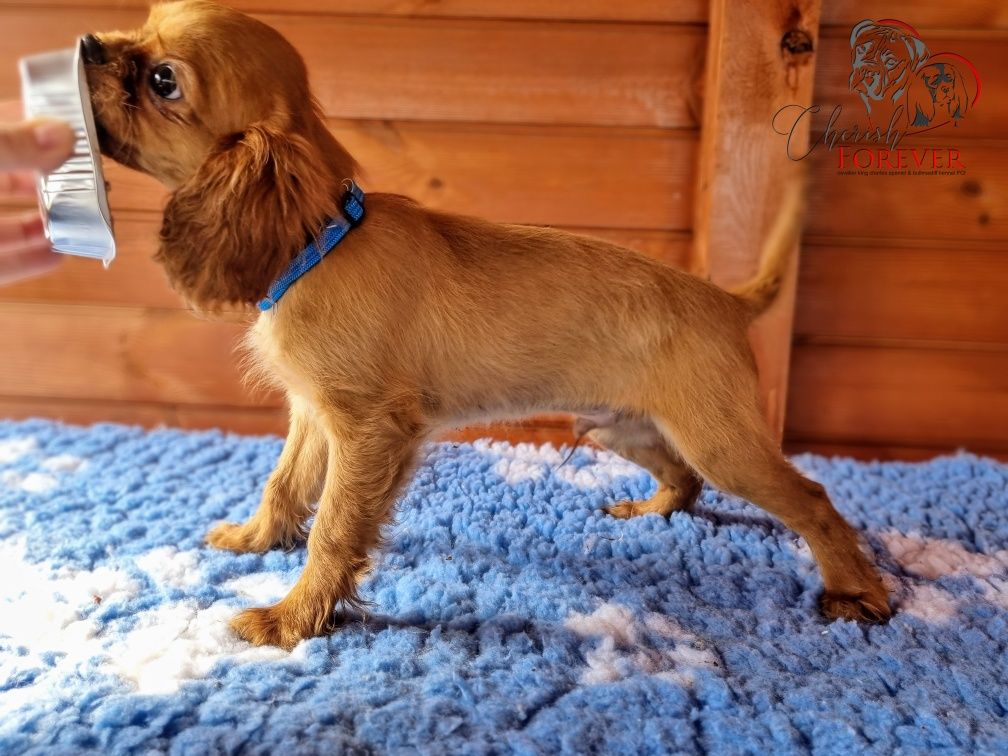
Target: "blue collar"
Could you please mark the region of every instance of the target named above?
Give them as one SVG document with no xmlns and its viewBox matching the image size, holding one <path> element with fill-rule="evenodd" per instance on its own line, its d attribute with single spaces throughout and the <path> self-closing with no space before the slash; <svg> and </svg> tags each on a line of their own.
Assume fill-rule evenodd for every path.
<svg viewBox="0 0 1008 756">
<path fill-rule="evenodd" d="M 258 303 L 259 310 L 264 312 L 272 308 L 289 288 L 302 276 L 321 261 L 345 236 L 349 231 L 360 223 L 364 215 L 364 193 L 353 181 L 347 181 L 349 188 L 342 197 L 341 206 L 344 217 L 334 219 L 326 225 L 319 237 L 298 254 L 286 270 L 270 287 L 265 298 Z"/>
</svg>

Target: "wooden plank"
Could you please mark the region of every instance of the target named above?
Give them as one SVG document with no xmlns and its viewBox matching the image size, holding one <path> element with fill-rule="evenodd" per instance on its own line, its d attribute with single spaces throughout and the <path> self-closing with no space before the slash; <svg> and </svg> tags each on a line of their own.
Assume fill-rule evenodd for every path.
<svg viewBox="0 0 1008 756">
<path fill-rule="evenodd" d="M 242 385 L 235 347 L 245 327 L 237 323 L 201 321 L 187 312 L 119 307 L 97 307 L 1 303 L 0 318 L 5 325 L 5 337 L 0 345 L 0 356 L 6 369 L 0 373 L 0 396 L 103 400 L 248 406 L 279 406 L 280 398 L 273 394 L 253 394 Z"/>
<path fill-rule="evenodd" d="M 997 141 L 973 141 L 958 145 L 967 170 L 966 176 L 846 175 L 837 175 L 836 155 L 817 150 L 812 159 L 809 204 L 806 233 L 835 238 L 872 236 L 881 241 L 890 238 L 943 240 L 950 248 L 975 241 L 1002 241 L 1008 239 L 1008 176 L 1008 143 Z M 947 148 L 950 143 L 928 140 L 928 147 Z"/>
<path fill-rule="evenodd" d="M 246 435 L 262 435 L 267 434 L 285 437 L 288 429 L 288 412 L 286 407 L 265 408 L 251 407 L 224 407 L 193 405 L 186 404 L 174 406 L 174 421 L 172 425 L 185 429 L 218 429 Z"/>
<path fill-rule="evenodd" d="M 0 396 L 0 417 L 12 419 L 45 418 L 76 425 L 87 425 L 104 422 L 138 425 L 148 428 L 173 427 L 192 430 L 217 429 L 240 434 L 286 436 L 288 424 L 287 409 L 282 407 L 245 407 L 72 399 L 43 399 Z M 574 443 L 569 423 L 561 424 L 547 420 L 543 422 L 531 421 L 465 427 L 437 435 L 436 440 L 459 442 L 488 438 L 510 441 L 514 443 L 552 443 L 557 446 Z"/>
<path fill-rule="evenodd" d="M 814 52 L 782 52 L 782 39 L 789 33 L 804 34 L 811 50 L 815 48 L 819 11 L 819 0 L 737 0 L 713 0 L 711 6 L 708 60 L 696 196 L 694 230 L 697 270 L 723 285 L 737 284 L 751 277 L 757 268 L 762 242 L 778 212 L 782 185 L 799 180 L 770 124 L 774 113 L 785 104 L 807 105 L 811 100 L 814 66 Z M 794 264 L 776 304 L 755 325 L 752 332 L 767 420 L 779 438 L 782 429 L 787 383 L 794 287 Z M 797 149 L 806 134 L 794 136 Z"/>
<path fill-rule="evenodd" d="M 44 399 L 16 396 L 11 397 L 0 397 L 0 417 L 18 420 L 33 418 L 43 418 L 75 425 L 88 425 L 100 422 L 108 422 L 142 426 L 149 428 L 177 425 L 173 405 L 148 403 L 103 401 L 99 402 L 48 398 Z"/>
<path fill-rule="evenodd" d="M 266 15 L 261 18 L 286 36 L 306 58 L 316 96 L 328 114 L 343 118 L 472 121 L 674 127 L 694 127 L 699 95 L 696 88 L 703 62 L 703 29 L 682 26 L 432 19 L 357 18 L 311 15 Z M 18 93 L 16 59 L 24 54 L 68 45 L 78 34 L 103 29 L 134 28 L 145 15 L 136 11 L 0 9 L 0 28 L 4 29 L 4 52 L 0 59 L 0 100 Z"/>
<path fill-rule="evenodd" d="M 115 220 L 115 233 L 117 245 L 117 257 L 107 270 L 96 260 L 66 256 L 61 265 L 51 273 L 0 288 L 0 302 L 46 302 L 64 304 L 102 304 L 112 306 L 131 306 L 180 309 L 184 307 L 179 297 L 171 288 L 161 267 L 153 261 L 161 216 L 154 214 L 121 213 Z"/>
<path fill-rule="evenodd" d="M 901 247 L 879 244 L 868 246 L 822 246 L 805 243 L 799 277 L 795 327 L 797 336 L 818 339 L 895 339 L 1008 344 L 1008 257 L 1003 249 L 923 248 L 916 246 Z"/>
<path fill-rule="evenodd" d="M 264 434 L 285 435 L 287 426 L 287 413 L 285 408 L 259 408 L 206 405 L 183 405 L 163 403 L 85 400 L 77 399 L 40 399 L 20 397 L 0 397 L 0 417 L 16 419 L 45 418 L 77 425 L 88 425 L 100 422 L 110 422 L 142 426 L 147 428 L 174 427 L 189 429 L 219 429 L 236 433 L 258 435 Z"/>
<path fill-rule="evenodd" d="M 1008 119 L 1008 98 L 998 95 L 1008 89 L 1008 68 L 1004 64 L 1008 35 L 1004 31 L 992 32 L 955 32 L 945 31 L 929 33 L 922 30 L 922 36 L 932 52 L 951 51 L 966 57 L 976 66 L 982 80 L 983 88 L 980 101 L 975 108 L 971 107 L 958 126 L 945 126 L 927 136 L 932 140 L 939 138 L 947 145 L 960 146 L 966 140 L 977 138 L 1001 138 L 1005 134 L 1003 125 Z M 820 45 L 820 62 L 817 69 L 813 102 L 823 107 L 813 120 L 815 134 L 821 134 L 834 107 L 839 104 L 843 109 L 838 123 L 844 125 L 864 120 L 865 110 L 860 98 L 848 88 L 851 66 L 851 52 L 849 44 L 849 29 L 836 28 L 824 31 Z"/>
<path fill-rule="evenodd" d="M 961 449 L 951 446 L 946 446 L 935 448 L 928 447 L 856 444 L 845 444 L 809 441 L 785 438 L 784 449 L 790 455 L 809 453 L 832 457 L 847 457 L 865 461 L 925 461 L 939 456 L 957 453 Z M 1008 462 L 1008 451 L 990 450 L 976 447 L 969 450 L 973 453 Z"/>
<path fill-rule="evenodd" d="M 703 63 L 704 32 L 696 28 L 620 25 L 508 23 L 473 21 L 376 21 L 320 20 L 316 17 L 285 16 L 264 18 L 291 40 L 307 58 L 316 94 L 328 112 L 341 117 L 655 126 L 672 128 L 696 126 L 697 83 Z M 333 46 L 334 35 L 347 42 Z"/>
<path fill-rule="evenodd" d="M 161 267 L 152 260 L 156 247 L 161 215 L 153 213 L 124 212 L 117 216 L 115 227 L 119 255 L 108 270 L 93 260 L 67 256 L 62 265 L 52 273 L 3 287 L 0 291 L 0 302 L 41 302 L 182 309 L 184 305 L 176 293 L 171 289 Z M 690 239 L 687 234 L 663 231 L 569 228 L 576 233 L 588 233 L 635 250 L 673 266 L 683 268 L 688 264 Z"/>
<path fill-rule="evenodd" d="M 538 19 L 686 23 L 705 23 L 708 15 L 707 3 L 702 0 L 637 0 L 633 2 L 615 3 L 608 0 L 441 0 L 341 0 L 338 6 L 320 10 L 318 0 L 230 0 L 227 4 L 246 12 L 269 13 L 324 13 L 328 15 L 366 15 L 381 16 Z M 822 25 L 850 26 L 865 18 L 895 18 L 903 20 L 919 29 L 1008 29 L 1008 7 L 1000 0 L 965 0 L 955 3 L 921 2 L 917 0 L 832 0 L 822 8 Z M 0 7 L 27 7 L 115 9 L 146 9 L 151 0 L 1 0 Z"/>
<path fill-rule="evenodd" d="M 902 20 L 918 29 L 931 28 L 954 28 L 1003 29 L 1008 28 L 1008 8 L 1002 0 L 961 0 L 955 3 L 933 2 L 922 2 L 918 0 L 832 0 L 824 5 L 822 15 L 822 24 L 851 26 L 864 19 L 894 18 Z"/>
<path fill-rule="evenodd" d="M 231 0 L 225 4 L 248 13 L 295 13 L 347 16 L 357 15 L 378 16 L 481 18 L 645 22 L 704 23 L 707 17 L 707 4 L 705 0 L 637 0 L 633 2 L 615 3 L 610 0 L 437 0 L 348 0 L 322 5 L 316 0 Z M 45 7 L 61 9 L 67 8 L 122 9 L 146 9 L 151 0 L 1 0 L 0 7 Z"/>
<path fill-rule="evenodd" d="M 695 136 L 688 132 L 560 127 L 492 126 L 387 122 L 339 122 L 332 123 L 333 131 L 365 168 L 364 188 L 370 191 L 390 191 L 409 195 L 431 207 L 507 222 L 590 228 L 686 230 L 690 227 Z M 122 210 L 160 210 L 166 193 L 151 178 L 106 161 L 113 215 Z"/>
<path fill-rule="evenodd" d="M 1008 451 L 1008 350 L 978 351 L 812 345 L 796 345 L 793 351 L 791 388 L 787 419 L 787 437 L 820 442 L 978 449 Z"/>
</svg>

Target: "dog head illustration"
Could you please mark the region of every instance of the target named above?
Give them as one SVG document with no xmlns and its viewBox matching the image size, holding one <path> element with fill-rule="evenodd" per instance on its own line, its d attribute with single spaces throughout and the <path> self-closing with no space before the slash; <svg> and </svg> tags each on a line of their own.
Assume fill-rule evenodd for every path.
<svg viewBox="0 0 1008 756">
<path fill-rule="evenodd" d="M 926 127 L 936 120 L 941 121 L 952 120 L 956 122 L 965 116 L 970 104 L 966 81 L 962 72 L 950 62 L 940 62 L 923 66 L 915 75 L 908 89 L 907 116 L 909 124 L 916 127 Z"/>
<path fill-rule="evenodd" d="M 900 25 L 880 23 L 865 19 L 853 27 L 850 39 L 852 54 L 852 69 L 849 81 L 850 89 L 860 96 L 869 114 L 882 103 L 896 103 L 900 101 L 915 73 L 928 57 L 927 47 L 911 30 Z"/>
</svg>

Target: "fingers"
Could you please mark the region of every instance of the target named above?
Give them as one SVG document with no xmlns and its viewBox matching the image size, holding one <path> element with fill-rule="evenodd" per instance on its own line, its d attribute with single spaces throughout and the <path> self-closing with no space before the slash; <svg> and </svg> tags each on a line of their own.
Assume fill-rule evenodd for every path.
<svg viewBox="0 0 1008 756">
<path fill-rule="evenodd" d="M 32 213 L 0 218 L 0 251 L 10 250 L 46 242 L 42 220 L 37 213 Z"/>
<path fill-rule="evenodd" d="M 52 251 L 47 241 L 43 239 L 41 243 L 37 241 L 30 244 L 18 247 L 0 247 L 0 286 L 50 271 L 56 267 L 61 261 L 61 256 Z"/>
<path fill-rule="evenodd" d="M 20 99 L 9 99 L 5 100 L 0 100 L 0 122 L 13 122 L 22 120 L 23 116 L 23 105 Z"/>
<path fill-rule="evenodd" d="M 49 241 L 45 238 L 42 221 L 36 213 L 28 215 L 0 218 L 0 285 L 52 270 L 59 263 L 61 256 L 52 251 Z"/>
<path fill-rule="evenodd" d="M 34 175 L 29 172 L 4 172 L 0 171 L 0 198 L 7 197 L 31 197 L 36 195 L 36 183 Z"/>
<path fill-rule="evenodd" d="M 62 164 L 72 154 L 75 140 L 74 132 L 66 123 L 55 121 L 38 119 L 21 123 L 0 125 L 0 170 L 17 170 L 34 169 L 42 171 L 50 171 Z"/>
</svg>

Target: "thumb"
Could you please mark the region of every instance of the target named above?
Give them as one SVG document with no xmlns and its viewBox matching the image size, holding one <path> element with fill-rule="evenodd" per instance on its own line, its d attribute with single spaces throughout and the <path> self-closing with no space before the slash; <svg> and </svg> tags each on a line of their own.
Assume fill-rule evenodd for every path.
<svg viewBox="0 0 1008 756">
<path fill-rule="evenodd" d="M 68 124 L 58 121 L 38 119 L 33 121 L 0 125 L 0 170 L 36 169 L 42 171 L 51 171 L 67 160 L 72 154 L 76 137 L 72 129 Z"/>
</svg>

